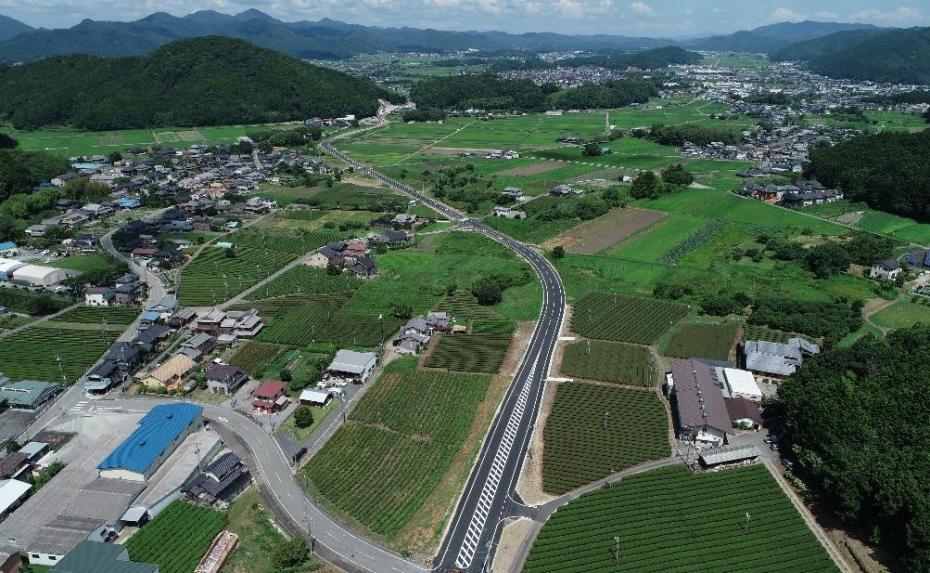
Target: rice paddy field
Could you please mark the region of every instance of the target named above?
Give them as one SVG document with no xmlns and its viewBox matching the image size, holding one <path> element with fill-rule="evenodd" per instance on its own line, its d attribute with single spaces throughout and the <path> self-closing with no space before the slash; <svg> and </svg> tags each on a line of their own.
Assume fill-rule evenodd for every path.
<svg viewBox="0 0 930 573">
<path fill-rule="evenodd" d="M 653 391 L 574 382 L 561 384 L 557 387 L 555 399 L 544 429 L 543 472 L 543 489 L 549 493 L 561 494 L 639 463 L 668 456 L 670 452 L 668 415 L 657 394 Z"/>
<path fill-rule="evenodd" d="M 757 465 L 712 473 L 694 474 L 679 465 L 630 477 L 610 487 L 586 494 L 562 507 L 547 521 L 529 554 L 523 570 L 528 573 L 555 573 L 581 571 L 603 573 L 622 571 L 641 572 L 700 571 L 710 573 L 746 572 L 750 573 L 787 572 L 832 573 L 838 569 L 764 466 Z"/>
</svg>

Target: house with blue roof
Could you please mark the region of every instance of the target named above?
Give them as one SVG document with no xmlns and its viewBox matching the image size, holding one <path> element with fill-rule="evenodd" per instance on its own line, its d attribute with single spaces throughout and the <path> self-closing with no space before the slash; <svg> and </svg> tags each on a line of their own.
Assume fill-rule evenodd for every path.
<svg viewBox="0 0 930 573">
<path fill-rule="evenodd" d="M 114 204 L 118 207 L 124 209 L 134 209 L 140 207 L 142 203 L 138 198 L 130 197 L 124 197 L 115 201 Z"/>
<path fill-rule="evenodd" d="M 163 462 L 188 436 L 203 426 L 202 407 L 191 403 L 181 402 L 174 404 L 165 404 L 154 407 L 138 422 L 138 428 L 103 460 L 97 466 L 100 478 L 119 479 L 141 482 L 147 481 Z"/>
<path fill-rule="evenodd" d="M 18 248 L 15 242 L 9 241 L 0 242 L 0 256 L 11 256 L 16 254 Z"/>
</svg>

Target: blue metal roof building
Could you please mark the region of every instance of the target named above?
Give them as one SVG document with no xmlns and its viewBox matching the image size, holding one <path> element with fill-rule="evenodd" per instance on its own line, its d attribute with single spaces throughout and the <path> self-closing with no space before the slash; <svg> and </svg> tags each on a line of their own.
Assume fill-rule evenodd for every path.
<svg viewBox="0 0 930 573">
<path fill-rule="evenodd" d="M 112 478 L 136 481 L 145 481 L 189 434 L 200 427 L 202 420 L 202 407 L 189 403 L 181 402 L 176 404 L 165 404 L 154 407 L 139 421 L 138 428 L 97 466 L 101 478 Z"/>
</svg>

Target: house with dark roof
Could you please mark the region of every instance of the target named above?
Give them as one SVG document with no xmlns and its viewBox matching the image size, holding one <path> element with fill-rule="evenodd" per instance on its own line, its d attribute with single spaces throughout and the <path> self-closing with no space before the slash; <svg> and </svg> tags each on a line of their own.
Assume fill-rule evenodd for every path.
<svg viewBox="0 0 930 573">
<path fill-rule="evenodd" d="M 679 439 L 688 442 L 721 445 L 727 442 L 728 436 L 732 434 L 732 425 L 714 369 L 707 363 L 694 359 L 678 360 L 673 363 L 671 372 L 666 375 L 667 390 L 675 412 Z"/>
<path fill-rule="evenodd" d="M 903 269 L 897 261 L 893 259 L 885 259 L 873 263 L 869 273 L 869 277 L 875 279 L 895 280 L 902 271 Z"/>
<path fill-rule="evenodd" d="M 212 364 L 206 368 L 205 372 L 207 388 L 210 392 L 229 395 L 234 393 L 249 379 L 248 374 L 238 367 L 228 365 Z"/>
<path fill-rule="evenodd" d="M 724 398 L 726 408 L 732 422 L 735 426 L 747 429 L 758 429 L 762 427 L 763 422 L 761 410 L 757 403 L 742 397 L 737 397 L 733 398 Z"/>
<path fill-rule="evenodd" d="M 187 499 L 203 503 L 213 503 L 217 501 L 230 501 L 249 481 L 248 472 L 237 455 L 231 452 L 227 452 L 198 473 L 193 476 L 182 486 L 181 491 Z"/>
</svg>

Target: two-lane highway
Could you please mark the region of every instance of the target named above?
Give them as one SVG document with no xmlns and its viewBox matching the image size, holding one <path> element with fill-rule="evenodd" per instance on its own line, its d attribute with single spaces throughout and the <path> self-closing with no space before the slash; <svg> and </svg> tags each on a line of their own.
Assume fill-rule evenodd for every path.
<svg viewBox="0 0 930 573">
<path fill-rule="evenodd" d="M 564 289 L 557 271 L 544 256 L 526 245 L 488 226 L 479 220 L 473 220 L 457 210 L 350 158 L 334 147 L 332 139 L 323 143 L 324 150 L 361 172 L 379 180 L 395 190 L 404 193 L 465 228 L 481 233 L 506 246 L 530 264 L 539 277 L 543 290 L 543 302 L 540 317 L 526 352 L 496 417 L 460 500 L 435 562 L 437 571 L 483 571 L 491 561 L 502 521 L 511 515 L 516 484 L 537 418 L 540 402 L 564 316 L 565 302 Z"/>
</svg>

